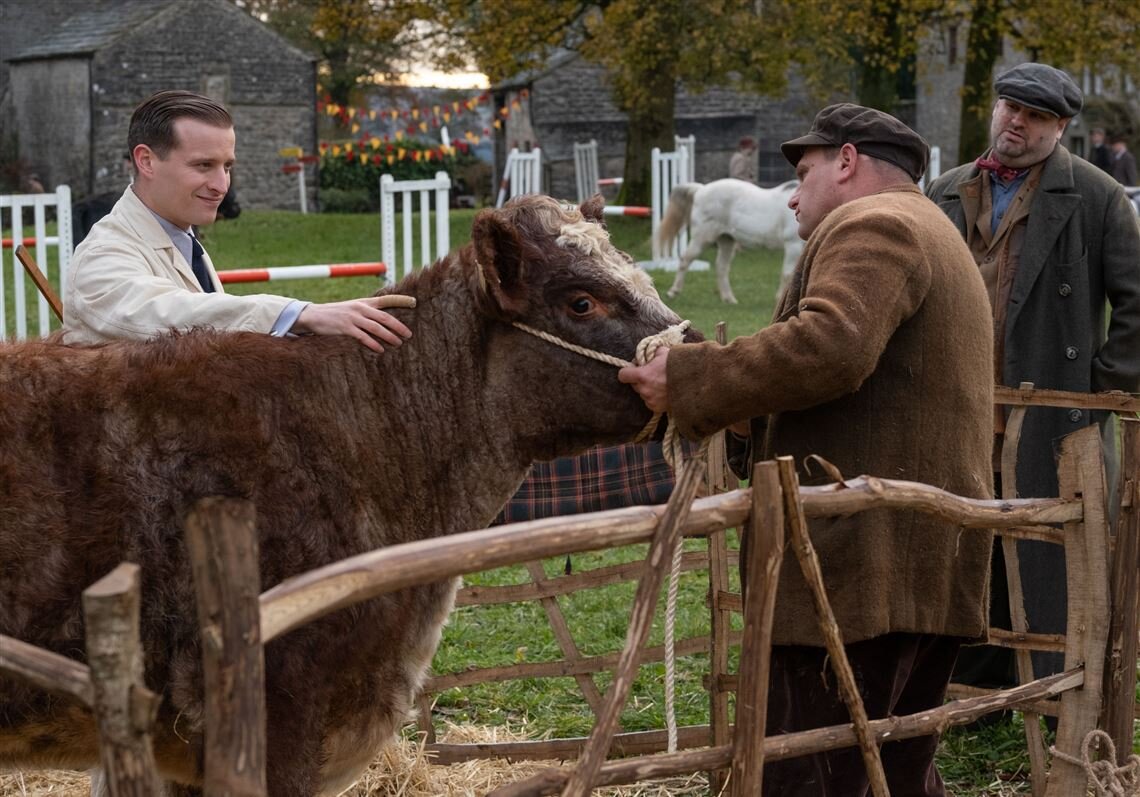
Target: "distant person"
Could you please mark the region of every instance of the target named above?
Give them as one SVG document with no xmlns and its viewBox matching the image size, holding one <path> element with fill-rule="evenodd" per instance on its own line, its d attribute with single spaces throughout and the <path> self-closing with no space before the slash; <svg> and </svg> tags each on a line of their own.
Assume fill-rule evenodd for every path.
<svg viewBox="0 0 1140 797">
<path fill-rule="evenodd" d="M 386 346 L 398 346 L 412 334 L 404 324 L 379 308 L 375 297 L 319 305 L 274 295 L 226 296 L 211 261 L 193 233 L 195 226 L 213 223 L 229 187 L 236 140 L 231 115 L 211 99 L 186 91 L 162 91 L 145 100 L 132 114 L 127 140 L 135 179 L 106 217 L 96 223 L 75 253 L 65 295 L 64 342 L 85 344 L 123 338 L 143 339 L 172 330 L 187 330 L 197 327 L 261 332 L 281 336 L 291 333 L 347 335 L 378 353 Z"/>
<path fill-rule="evenodd" d="M 756 156 L 757 144 L 753 138 L 747 136 L 740 139 L 737 150 L 731 157 L 729 167 L 729 177 L 749 182 L 756 183 Z"/>
<path fill-rule="evenodd" d="M 1124 186 L 1135 186 L 1140 184 L 1137 178 L 1137 166 L 1135 157 L 1128 149 L 1127 142 L 1123 136 L 1114 136 L 1111 145 L 1111 176 Z"/>
<path fill-rule="evenodd" d="M 1087 161 L 1073 157 L 1059 141 L 1071 119 L 1081 111 L 1084 95 L 1067 73 L 1042 63 L 1023 63 L 1003 73 L 995 80 L 989 149 L 975 161 L 948 171 L 930 185 L 927 193 L 952 220 L 966 242 L 987 287 L 993 315 L 995 383 L 1015 387 L 1026 380 L 1041 388 L 1083 392 L 1116 390 L 1140 392 L 1140 234 L 1122 186 Z M 993 476 L 997 495 L 1012 482 L 1024 497 L 1058 496 L 1056 454 L 1059 439 L 1092 424 L 1101 424 L 1111 474 L 1115 439 L 1109 413 L 1077 408 L 1029 407 L 1021 428 L 1016 474 L 1001 472 L 1001 454 L 1009 408 L 993 412 Z M 1066 629 L 1066 577 L 1064 549 L 1046 542 L 1019 540 L 1020 575 L 1030 632 L 1061 635 Z M 964 648 L 954 677 L 961 684 L 1003 688 L 1016 683 L 1012 651 L 1003 647 Z M 992 625 L 1010 629 L 1005 567 L 1000 546 L 994 546 Z M 1060 653 L 1033 653 L 1036 678 L 1062 670 Z"/>
<path fill-rule="evenodd" d="M 1111 173 L 1111 156 L 1109 148 L 1106 142 L 1105 129 L 1097 127 L 1090 130 L 1090 152 L 1089 161 L 1094 165 L 1107 173 Z"/>
</svg>

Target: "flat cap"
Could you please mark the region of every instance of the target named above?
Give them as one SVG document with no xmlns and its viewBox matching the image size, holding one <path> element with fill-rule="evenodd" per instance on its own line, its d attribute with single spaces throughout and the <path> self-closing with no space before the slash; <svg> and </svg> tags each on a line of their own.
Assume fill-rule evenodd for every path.
<svg viewBox="0 0 1140 797">
<path fill-rule="evenodd" d="M 839 147 L 848 142 L 860 153 L 889 162 L 901 168 L 916 182 L 924 175 L 929 158 L 930 148 L 926 141 L 909 127 L 896 118 L 881 111 L 849 103 L 841 103 L 826 107 L 818 113 L 808 134 L 781 144 L 781 150 L 785 157 L 793 166 L 797 165 L 808 146 Z"/>
<path fill-rule="evenodd" d="M 1023 63 L 1001 74 L 993 83 L 997 97 L 1014 101 L 1024 106 L 1065 118 L 1073 117 L 1082 110 L 1083 94 L 1073 79 L 1066 73 L 1049 65 L 1037 63 Z"/>
</svg>

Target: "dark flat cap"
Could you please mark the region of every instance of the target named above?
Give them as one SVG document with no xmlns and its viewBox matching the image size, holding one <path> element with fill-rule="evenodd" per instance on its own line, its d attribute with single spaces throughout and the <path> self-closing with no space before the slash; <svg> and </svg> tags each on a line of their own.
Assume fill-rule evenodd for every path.
<svg viewBox="0 0 1140 797">
<path fill-rule="evenodd" d="M 793 166 L 797 165 L 808 146 L 839 147 L 850 142 L 859 153 L 889 162 L 901 168 L 917 182 L 925 172 L 931 149 L 924 139 L 898 119 L 881 111 L 849 103 L 841 103 L 826 107 L 818 113 L 808 134 L 781 144 L 781 151 Z"/>
<path fill-rule="evenodd" d="M 1067 73 L 1048 65 L 1037 63 L 1023 63 L 1001 74 L 994 82 L 994 88 L 998 97 L 1014 101 L 1024 106 L 1065 118 L 1073 117 L 1082 109 L 1083 95 L 1079 87 Z"/>
</svg>

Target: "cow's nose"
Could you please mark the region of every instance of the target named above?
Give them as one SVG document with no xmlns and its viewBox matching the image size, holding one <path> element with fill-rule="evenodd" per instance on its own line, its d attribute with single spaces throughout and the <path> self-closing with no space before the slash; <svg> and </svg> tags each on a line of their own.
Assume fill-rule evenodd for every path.
<svg viewBox="0 0 1140 797">
<path fill-rule="evenodd" d="M 688 343 L 696 343 L 705 341 L 705 336 L 700 331 L 693 327 L 689 327 L 686 331 L 683 338 L 683 342 Z"/>
</svg>

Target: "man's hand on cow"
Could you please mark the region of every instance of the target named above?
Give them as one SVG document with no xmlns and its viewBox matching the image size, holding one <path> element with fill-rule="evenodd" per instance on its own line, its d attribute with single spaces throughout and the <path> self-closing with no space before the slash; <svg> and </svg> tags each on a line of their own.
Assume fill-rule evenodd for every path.
<svg viewBox="0 0 1140 797">
<path fill-rule="evenodd" d="M 655 412 L 668 412 L 668 399 L 666 366 L 669 350 L 666 346 L 658 349 L 653 360 L 642 366 L 631 366 L 623 368 L 618 372 L 618 377 L 621 382 L 630 384 L 642 398 L 649 409 Z"/>
<path fill-rule="evenodd" d="M 379 308 L 387 297 L 368 297 L 333 303 L 310 304 L 303 309 L 292 328 L 294 332 L 324 335 L 346 335 L 354 338 L 373 351 L 382 352 L 385 344 L 396 348 L 413 335 L 411 330 L 397 318 Z"/>
</svg>

